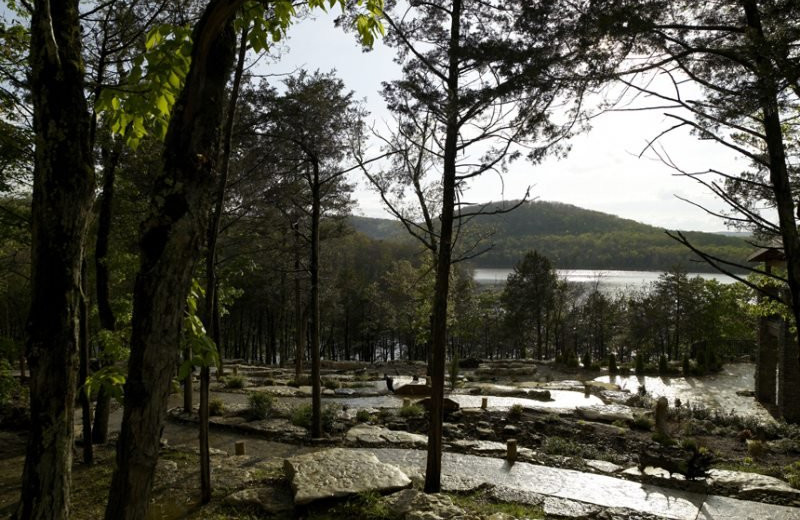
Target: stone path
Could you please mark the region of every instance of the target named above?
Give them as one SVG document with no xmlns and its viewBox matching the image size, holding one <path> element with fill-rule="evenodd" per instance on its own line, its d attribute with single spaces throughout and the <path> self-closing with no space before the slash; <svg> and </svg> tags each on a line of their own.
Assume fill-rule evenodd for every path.
<svg viewBox="0 0 800 520">
<path fill-rule="evenodd" d="M 445 490 L 452 491 L 472 489 L 486 483 L 510 489 L 580 502 L 608 508 L 623 508 L 663 518 L 678 520 L 800 520 L 800 508 L 786 507 L 676 490 L 619 479 L 612 477 L 519 462 L 512 465 L 501 459 L 449 453 L 443 453 L 442 485 Z M 397 466 L 412 478 L 424 477 L 426 452 L 418 450 L 388 449 L 367 449 L 370 453 L 374 453 L 380 461 Z"/>
</svg>

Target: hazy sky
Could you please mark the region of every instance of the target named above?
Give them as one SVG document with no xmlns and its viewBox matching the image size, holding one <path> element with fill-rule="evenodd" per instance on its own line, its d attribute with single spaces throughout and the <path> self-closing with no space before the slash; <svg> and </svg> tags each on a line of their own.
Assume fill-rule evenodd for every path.
<svg viewBox="0 0 800 520">
<path fill-rule="evenodd" d="M 465 197 L 470 202 L 520 198 L 531 185 L 531 196 L 540 200 L 558 201 L 613 214 L 670 229 L 720 231 L 725 229 L 722 221 L 679 199 L 676 195 L 692 200 L 718 212 L 725 206 L 695 181 L 681 176 L 650 154 L 641 159 L 637 156 L 649 139 L 673 124 L 661 111 L 606 113 L 595 119 L 589 132 L 572 139 L 572 150 L 566 160 L 549 159 L 537 166 L 523 160 L 513 163 L 501 183 L 495 174 L 473 181 Z M 315 19 L 300 21 L 290 31 L 287 51 L 267 70 L 272 73 L 287 72 L 299 67 L 326 71 L 334 69 L 359 98 L 365 98 L 371 120 L 379 127 L 391 120 L 379 94 L 381 82 L 399 77 L 399 67 L 392 60 L 394 51 L 378 41 L 373 52 L 363 53 L 357 46 L 353 35 L 333 27 L 334 14 L 316 14 Z M 712 168 L 733 173 L 747 166 L 734 153 L 709 141 L 701 141 L 683 132 L 671 134 L 660 142 L 672 159 L 686 171 L 701 171 Z M 379 198 L 367 185 L 365 179 L 355 175 L 358 213 L 366 216 L 388 217 Z"/>
</svg>

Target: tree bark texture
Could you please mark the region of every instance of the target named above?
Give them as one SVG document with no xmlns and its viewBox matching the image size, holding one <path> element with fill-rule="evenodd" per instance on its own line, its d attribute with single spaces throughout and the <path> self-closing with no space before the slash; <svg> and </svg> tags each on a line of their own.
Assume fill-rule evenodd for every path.
<svg viewBox="0 0 800 520">
<path fill-rule="evenodd" d="M 129 371 L 125 389 L 125 405 L 122 427 L 117 448 L 117 462 L 106 512 L 106 520 L 140 520 L 146 517 L 158 455 L 159 443 L 179 342 L 183 312 L 191 280 L 191 274 L 207 224 L 210 198 L 214 185 L 215 150 L 219 141 L 224 94 L 235 52 L 234 16 L 242 0 L 217 0 L 209 3 L 195 29 L 191 67 L 182 92 L 174 108 L 165 142 L 163 175 L 157 180 L 151 203 L 151 213 L 144 223 L 140 245 L 141 263 L 135 286 Z"/>
<path fill-rule="evenodd" d="M 90 122 L 84 90 L 78 0 L 59 1 L 35 0 L 32 11 L 30 62 L 31 97 L 34 110 L 35 155 L 32 212 L 32 263 L 31 282 L 32 298 L 28 326 L 27 356 L 30 370 L 30 398 L 31 424 L 23 473 L 21 499 L 15 516 L 20 519 L 66 519 L 69 515 L 69 499 L 73 436 L 73 423 L 78 357 L 81 268 L 84 241 L 94 188 L 94 177 L 89 139 Z"/>
<path fill-rule="evenodd" d="M 763 119 L 763 125 L 769 165 L 770 178 L 778 215 L 787 267 L 787 276 L 792 308 L 796 323 L 800 323 L 800 238 L 795 219 L 795 204 L 793 200 L 785 150 L 782 125 L 777 98 L 778 94 L 776 73 L 770 62 L 768 45 L 765 38 L 758 6 L 756 0 L 742 0 L 750 40 L 753 46 L 753 58 L 757 68 L 759 97 Z M 794 340 L 800 342 L 800 329 L 795 335 Z"/>
<path fill-rule="evenodd" d="M 458 61 L 460 33 L 461 0 L 452 1 L 449 51 L 447 120 L 446 129 L 442 186 L 442 206 L 439 248 L 437 261 L 432 320 L 431 348 L 432 352 L 431 374 L 432 380 L 425 487 L 426 493 L 438 493 L 441 489 L 442 430 L 443 422 L 443 408 L 446 348 L 447 344 L 447 313 L 455 199 L 457 146 L 458 136 L 458 87 L 459 65 Z"/>
<path fill-rule="evenodd" d="M 320 350 L 320 315 L 319 292 L 319 271 L 321 196 L 320 190 L 319 165 L 318 161 L 314 161 L 312 183 L 311 187 L 312 195 L 311 235 L 310 275 L 311 295 L 311 344 L 312 349 L 311 356 L 312 413 L 311 432 L 313 439 L 322 437 L 321 409 Z"/>
<path fill-rule="evenodd" d="M 96 292 L 99 319 L 101 328 L 111 331 L 116 330 L 116 319 L 110 304 L 110 278 L 108 266 L 108 253 L 116 176 L 116 170 L 121 152 L 122 141 L 115 141 L 110 149 L 105 145 L 101 153 L 104 169 L 104 176 L 99 208 L 97 234 L 95 244 L 95 258 Z M 102 386 L 98 393 L 95 410 L 94 423 L 92 430 L 92 441 L 97 444 L 102 444 L 107 441 L 111 399 L 110 395 Z"/>
</svg>

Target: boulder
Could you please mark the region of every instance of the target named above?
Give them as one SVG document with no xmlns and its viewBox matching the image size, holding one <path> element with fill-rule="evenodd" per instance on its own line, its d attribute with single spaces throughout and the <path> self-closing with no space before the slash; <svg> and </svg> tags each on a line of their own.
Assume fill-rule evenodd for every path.
<svg viewBox="0 0 800 520">
<path fill-rule="evenodd" d="M 459 368 L 466 369 L 478 369 L 481 363 L 481 360 L 477 358 L 466 358 L 458 360 L 458 364 Z"/>
<path fill-rule="evenodd" d="M 610 404 L 608 405 L 601 405 L 579 406 L 575 409 L 578 416 L 586 420 L 605 422 L 613 422 L 618 420 L 632 422 L 634 419 L 632 410 L 629 406 Z"/>
<path fill-rule="evenodd" d="M 301 455 L 284 460 L 284 470 L 291 483 L 295 504 L 302 505 L 322 499 L 347 496 L 369 491 L 388 492 L 400 490 L 411 486 L 411 481 L 408 476 L 395 466 L 381 462 L 374 454 L 358 451 L 339 448 L 325 450 Z"/>
<path fill-rule="evenodd" d="M 462 518 L 467 514 L 464 510 L 454 505 L 450 496 L 439 494 L 427 494 L 414 489 L 407 489 L 389 496 L 384 499 L 389 509 L 391 517 L 404 520 L 441 520 L 457 518 Z"/>
<path fill-rule="evenodd" d="M 279 515 L 283 513 L 288 513 L 294 510 L 291 491 L 281 487 L 260 487 L 262 488 L 245 489 L 234 493 L 228 496 L 224 499 L 224 503 L 230 506 L 252 508 L 271 515 Z"/>
<path fill-rule="evenodd" d="M 749 500 L 763 500 L 770 497 L 779 497 L 791 500 L 800 500 L 800 490 L 792 488 L 789 484 L 777 478 L 759 474 L 716 469 L 707 471 L 707 482 L 711 485 L 733 495 L 737 498 Z"/>
<path fill-rule="evenodd" d="M 460 406 L 457 402 L 449 398 L 443 398 L 443 409 L 445 413 L 453 412 L 459 410 Z M 430 398 L 426 398 L 415 403 L 421 406 L 428 410 L 430 409 L 430 404 L 431 400 Z"/>
<path fill-rule="evenodd" d="M 400 445 L 414 447 L 425 447 L 427 444 L 427 437 L 421 435 L 399 430 L 392 430 L 378 426 L 372 425 L 362 424 L 352 427 L 346 434 L 345 439 L 349 444 L 360 445 L 378 445 L 385 444 Z"/>
<path fill-rule="evenodd" d="M 407 384 L 399 387 L 395 389 L 394 394 L 400 396 L 429 396 L 431 392 L 431 388 L 429 386 L 422 384 Z"/>
</svg>

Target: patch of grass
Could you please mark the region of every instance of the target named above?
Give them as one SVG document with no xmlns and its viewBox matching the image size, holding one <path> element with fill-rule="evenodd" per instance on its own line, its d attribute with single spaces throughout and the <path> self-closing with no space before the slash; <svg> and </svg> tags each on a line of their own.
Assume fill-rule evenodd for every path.
<svg viewBox="0 0 800 520">
<path fill-rule="evenodd" d="M 590 459 L 604 459 L 603 455 L 590 445 L 585 445 L 566 438 L 556 436 L 552 436 L 546 438 L 541 447 L 542 452 L 551 455 L 555 455 L 571 457 L 578 457 Z"/>
<path fill-rule="evenodd" d="M 230 389 L 241 389 L 245 387 L 245 380 L 244 376 L 238 375 L 229 375 L 224 378 L 224 383 L 225 388 Z"/>
<path fill-rule="evenodd" d="M 254 392 L 249 395 L 248 400 L 249 407 L 248 411 L 251 418 L 255 420 L 259 420 L 266 419 L 271 414 L 273 406 L 273 399 L 271 395 L 263 392 Z"/>
<path fill-rule="evenodd" d="M 470 513 L 478 515 L 482 517 L 487 517 L 497 513 L 504 513 L 515 518 L 544 519 L 544 512 L 541 506 L 534 506 L 512 503 L 498 502 L 492 499 L 481 492 L 464 494 L 449 494 L 454 504 Z"/>
<path fill-rule="evenodd" d="M 783 469 L 779 466 L 754 463 L 752 459 L 746 456 L 741 463 L 722 462 L 714 465 L 714 469 L 720 469 L 732 471 L 759 474 L 779 478 L 785 478 L 786 475 L 785 468 Z"/>
<path fill-rule="evenodd" d="M 381 495 L 375 492 L 366 492 L 354 496 L 339 504 L 329 507 L 323 504 L 317 509 L 308 510 L 307 520 L 351 520 L 355 519 L 364 520 L 390 520 L 394 518 L 387 504 L 381 499 Z"/>
<path fill-rule="evenodd" d="M 783 477 L 789 484 L 791 486 L 796 489 L 800 489 L 800 461 L 798 461 L 783 467 Z"/>
<path fill-rule="evenodd" d="M 362 423 L 364 423 L 370 421 L 371 417 L 371 415 L 368 411 L 364 409 L 359 409 L 356 414 L 356 418 L 357 422 Z"/>
<path fill-rule="evenodd" d="M 750 439 L 746 441 L 748 454 L 754 459 L 759 459 L 763 457 L 766 452 L 766 447 L 763 441 L 754 439 Z"/>
<path fill-rule="evenodd" d="M 209 414 L 211 416 L 220 416 L 224 414 L 225 409 L 225 405 L 222 399 L 217 398 L 213 398 L 208 402 Z"/>
<path fill-rule="evenodd" d="M 422 406 L 415 404 L 411 404 L 406 406 L 401 407 L 398 412 L 399 416 L 406 419 L 411 418 L 421 417 L 424 413 L 424 409 Z"/>
</svg>

